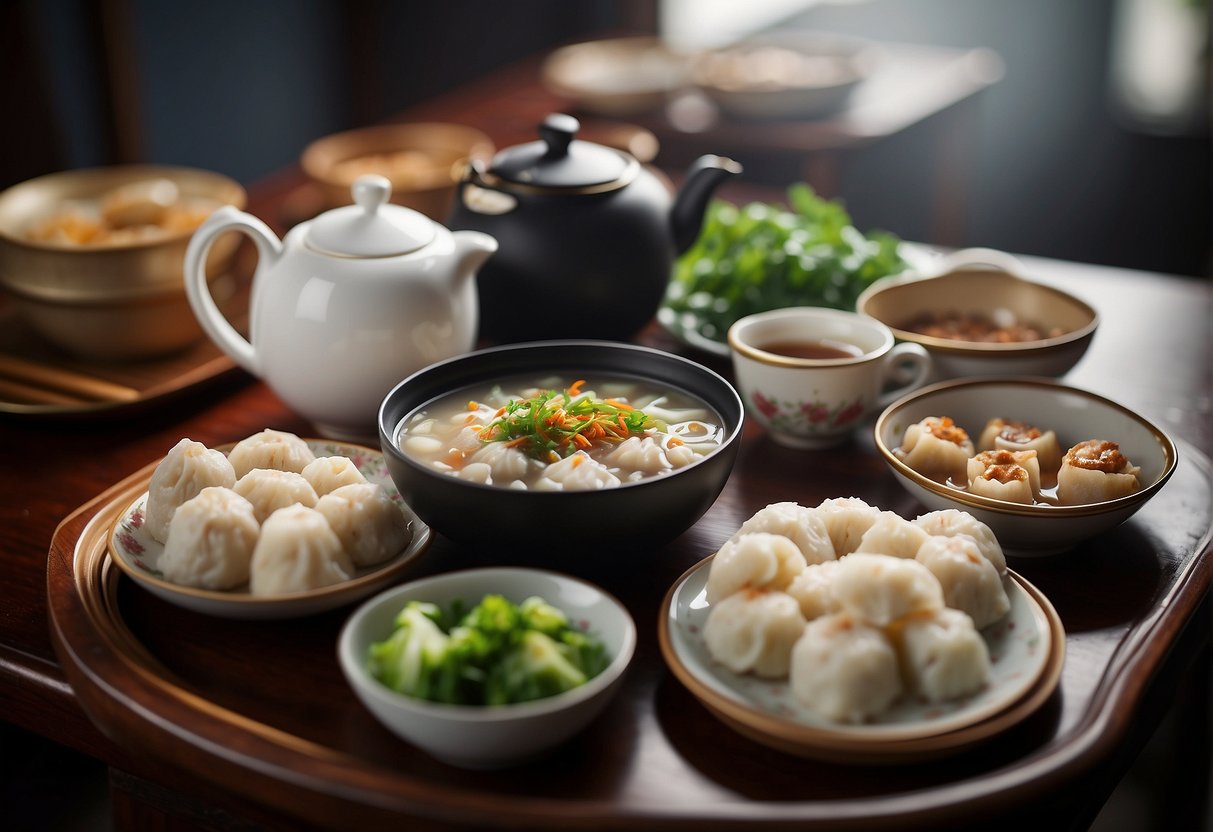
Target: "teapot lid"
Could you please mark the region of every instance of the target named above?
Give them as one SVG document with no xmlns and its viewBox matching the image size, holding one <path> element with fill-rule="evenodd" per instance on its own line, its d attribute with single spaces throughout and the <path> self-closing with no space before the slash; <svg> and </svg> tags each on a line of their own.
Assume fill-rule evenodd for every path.
<svg viewBox="0 0 1213 832">
<path fill-rule="evenodd" d="M 403 255 L 427 246 L 435 237 L 435 222 L 413 209 L 388 203 L 391 193 L 391 182 L 383 176 L 370 174 L 358 177 L 350 188 L 355 204 L 326 211 L 312 221 L 306 235 L 306 244 L 312 249 L 335 256 L 365 258 Z"/>
<path fill-rule="evenodd" d="M 636 160 L 623 153 L 599 144 L 574 139 L 581 123 L 572 116 L 560 113 L 548 115 L 539 126 L 541 140 L 518 145 L 500 151 L 493 159 L 489 173 L 507 182 L 533 187 L 568 189 L 591 188 L 603 190 L 626 184 L 639 166 Z"/>
</svg>

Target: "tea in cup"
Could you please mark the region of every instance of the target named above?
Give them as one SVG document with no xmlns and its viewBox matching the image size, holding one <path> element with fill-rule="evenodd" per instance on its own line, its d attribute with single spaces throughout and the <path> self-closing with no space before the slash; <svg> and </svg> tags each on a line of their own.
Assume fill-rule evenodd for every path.
<svg viewBox="0 0 1213 832">
<path fill-rule="evenodd" d="M 925 383 L 931 370 L 931 357 L 919 344 L 896 343 L 890 328 L 872 318 L 852 312 L 812 307 L 793 307 L 755 314 L 738 320 L 729 328 L 728 337 L 736 382 L 748 411 L 779 444 L 800 448 L 825 448 L 842 442 L 866 416 Z"/>
</svg>

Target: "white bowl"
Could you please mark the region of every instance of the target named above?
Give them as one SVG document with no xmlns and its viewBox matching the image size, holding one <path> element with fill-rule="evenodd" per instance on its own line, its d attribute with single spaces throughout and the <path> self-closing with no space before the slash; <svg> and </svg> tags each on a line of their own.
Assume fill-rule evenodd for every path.
<svg viewBox="0 0 1213 832">
<path fill-rule="evenodd" d="M 619 687 L 636 646 L 636 629 L 630 614 L 615 598 L 589 583 L 548 571 L 500 566 L 452 572 L 415 581 L 380 594 L 363 604 L 344 625 L 338 642 L 338 658 L 346 678 L 363 704 L 392 732 L 435 757 L 453 765 L 469 768 L 499 768 L 543 754 L 580 731 L 604 708 Z M 474 706 L 433 703 L 399 694 L 374 679 L 366 668 L 369 646 L 392 633 L 397 612 L 410 600 L 428 601 L 444 607 L 459 599 L 472 606 L 489 593 L 501 594 L 516 604 L 535 594 L 564 611 L 572 622 L 586 622 L 588 631 L 601 640 L 612 660 L 602 672 L 578 688 L 545 699 L 503 706 Z"/>
<path fill-rule="evenodd" d="M 1176 469 L 1177 451 L 1174 442 L 1159 428 L 1135 412 L 1101 396 L 1039 377 L 998 379 L 955 380 L 932 385 L 900 399 L 884 411 L 875 423 L 875 442 L 880 453 L 904 487 L 931 510 L 954 509 L 966 511 L 992 528 L 1006 554 L 1027 557 L 1060 553 L 1125 521 L 1160 490 Z M 907 427 L 929 416 L 950 417 L 976 439 L 989 419 L 997 417 L 1026 422 L 1056 432 L 1062 451 L 1081 441 L 1096 438 L 1117 442 L 1125 456 L 1140 469 L 1141 489 L 1132 495 L 1097 503 L 1071 506 L 1023 505 L 976 495 L 935 481 L 911 469 L 892 452 L 900 446 Z"/>
</svg>

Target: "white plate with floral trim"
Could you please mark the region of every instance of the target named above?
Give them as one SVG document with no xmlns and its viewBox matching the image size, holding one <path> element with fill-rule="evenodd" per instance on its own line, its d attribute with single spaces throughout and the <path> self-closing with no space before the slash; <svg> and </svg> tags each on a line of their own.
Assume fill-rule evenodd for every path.
<svg viewBox="0 0 1213 832">
<path fill-rule="evenodd" d="M 931 703 L 906 693 L 875 721 L 856 725 L 832 723 L 795 701 L 787 680 L 771 680 L 733 673 L 710 657 L 702 633 L 710 609 L 705 590 L 711 556 L 684 574 L 667 594 L 658 628 L 662 652 L 672 671 L 700 701 L 732 727 L 762 743 L 804 756 L 866 762 L 900 761 L 908 757 L 928 757 L 956 751 L 994 735 L 1027 717 L 1047 699 L 1059 681 L 1064 655 L 1064 631 L 1058 615 L 1041 592 L 1012 571 L 1003 581 L 1012 605 L 1007 615 L 981 632 L 991 656 L 992 673 L 989 683 L 974 695 L 943 703 Z"/>
<path fill-rule="evenodd" d="M 118 518 L 110 536 L 109 554 L 118 567 L 141 586 L 166 601 L 200 613 L 234 619 L 280 619 L 304 616 L 330 610 L 364 598 L 399 580 L 409 565 L 429 547 L 432 534 L 430 528 L 416 516 L 400 496 L 389 475 L 385 461 L 379 451 L 357 445 L 310 439 L 306 442 L 316 456 L 346 456 L 367 480 L 383 487 L 405 512 L 412 535 L 406 547 L 394 557 L 382 563 L 360 569 L 350 580 L 310 591 L 273 596 L 253 596 L 246 585 L 229 591 L 207 590 L 175 584 L 165 580 L 157 567 L 164 546 L 150 535 L 143 523 L 148 495 L 146 490 L 126 508 Z M 217 448 L 227 454 L 232 445 Z"/>
</svg>

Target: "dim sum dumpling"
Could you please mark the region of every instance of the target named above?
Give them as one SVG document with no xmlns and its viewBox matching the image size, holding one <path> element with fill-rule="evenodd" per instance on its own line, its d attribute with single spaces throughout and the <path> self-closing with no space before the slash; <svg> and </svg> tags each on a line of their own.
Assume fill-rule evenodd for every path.
<svg viewBox="0 0 1213 832">
<path fill-rule="evenodd" d="M 1000 576 L 990 561 L 982 555 L 975 540 L 963 534 L 950 537 L 934 536 L 928 539 L 917 555 L 917 562 L 930 571 L 937 579 L 943 590 L 943 597 L 947 606 L 963 611 L 971 617 L 975 626 L 981 629 L 1002 618 L 1010 610 L 1010 602 Z"/>
<path fill-rule="evenodd" d="M 469 464 L 483 464 L 489 466 L 491 484 L 505 485 L 525 477 L 531 462 L 524 452 L 515 447 L 509 447 L 505 442 L 486 442 L 469 457 Z"/>
<path fill-rule="evenodd" d="M 626 439 L 605 456 L 603 462 L 609 467 L 619 468 L 625 477 L 631 472 L 640 472 L 644 474 L 654 474 L 672 467 L 661 444 L 652 436 L 640 437 L 633 436 Z"/>
<path fill-rule="evenodd" d="M 318 496 L 323 496 L 342 486 L 367 482 L 366 478 L 358 469 L 351 459 L 343 456 L 328 456 L 317 458 L 305 466 L 301 474 L 311 485 Z"/>
<path fill-rule="evenodd" d="M 901 446 L 893 452 L 906 465 L 922 475 L 941 482 L 951 480 L 957 483 L 965 483 L 968 459 L 974 455 L 974 446 L 966 431 L 948 417 L 929 417 L 907 427 Z"/>
<path fill-rule="evenodd" d="M 229 458 L 238 479 L 255 469 L 271 469 L 301 473 L 308 463 L 314 461 L 315 455 L 304 441 L 295 434 L 267 428 L 240 441 L 231 450 Z"/>
<path fill-rule="evenodd" d="M 1121 452 L 1118 443 L 1102 440 L 1093 439 L 1076 444 L 1066 452 L 1058 474 L 1057 496 L 1061 505 L 1077 505 L 1111 500 L 1134 493 L 1140 488 L 1140 468 L 1132 464 Z"/>
<path fill-rule="evenodd" d="M 903 691 L 896 652 L 884 633 L 846 613 L 836 613 L 809 622 L 791 651 L 789 687 L 797 701 L 813 712 L 831 721 L 841 723 L 859 723 L 881 715 Z"/>
<path fill-rule="evenodd" d="M 978 450 L 1006 450 L 1015 451 L 1036 450 L 1039 468 L 1047 482 L 1055 475 L 1061 463 L 1062 451 L 1054 431 L 1041 429 L 1023 422 L 996 417 L 988 421 L 979 438 Z"/>
<path fill-rule="evenodd" d="M 841 558 L 855 551 L 862 537 L 880 517 L 880 509 L 870 505 L 860 498 L 854 497 L 839 497 L 825 500 L 814 509 L 823 521 L 837 557 Z"/>
<path fill-rule="evenodd" d="M 158 567 L 165 579 L 177 584 L 214 590 L 227 590 L 249 581 L 251 556 L 258 539 L 260 526 L 255 516 L 252 504 L 226 486 L 209 486 L 181 505 L 175 513 Z"/>
<path fill-rule="evenodd" d="M 564 491 L 597 490 L 619 486 L 622 482 L 608 468 L 582 451 L 578 451 L 573 454 L 546 467 L 543 474 L 535 484 L 535 491 Z"/>
<path fill-rule="evenodd" d="M 868 623 L 881 627 L 912 613 L 935 610 L 944 606 L 945 598 L 941 583 L 931 571 L 918 561 L 879 554 L 855 553 L 841 559 L 833 577 L 834 593 L 844 611 Z"/>
<path fill-rule="evenodd" d="M 797 546 L 789 539 L 780 535 L 759 532 L 740 535 L 725 542 L 712 560 L 706 585 L 706 601 L 711 604 L 745 588 L 767 588 L 783 590 L 806 568 L 805 558 Z"/>
<path fill-rule="evenodd" d="M 931 536 L 952 536 L 960 534 L 966 535 L 975 541 L 981 554 L 992 563 L 999 574 L 1006 574 L 1007 568 L 1005 556 L 995 535 L 990 527 L 967 512 L 955 509 L 945 509 L 927 513 L 919 516 L 913 522 L 921 527 Z"/>
<path fill-rule="evenodd" d="M 1033 504 L 1040 490 L 1040 475 L 1036 452 L 1032 450 L 1016 452 L 1004 450 L 982 451 L 968 461 L 968 489 L 971 493 L 1005 501 L 1028 505 Z"/>
<path fill-rule="evenodd" d="M 253 551 L 250 567 L 250 590 L 253 595 L 278 595 L 312 590 L 349 580 L 355 572 L 352 561 L 324 516 L 314 509 L 301 505 L 291 505 L 274 512 L 262 525 L 260 535 Z"/>
<path fill-rule="evenodd" d="M 912 559 L 929 536 L 925 530 L 891 511 L 883 511 L 869 529 L 863 534 L 854 552 L 859 553 L 874 553 Z"/>
<path fill-rule="evenodd" d="M 362 567 L 377 564 L 401 552 L 412 537 L 410 526 L 401 508 L 382 487 L 374 483 L 364 482 L 343 486 L 319 498 L 314 508 L 326 519 L 355 565 Z"/>
<path fill-rule="evenodd" d="M 711 605 L 703 630 L 705 643 L 711 657 L 735 673 L 752 673 L 763 678 L 778 678 L 788 675 L 792 647 L 804 630 L 805 620 L 796 601 L 785 593 L 774 590 L 755 590 L 751 589 L 732 594 Z"/>
<path fill-rule="evenodd" d="M 221 451 L 209 449 L 201 443 L 183 437 L 157 466 L 150 480 L 144 520 L 145 528 L 155 540 L 162 543 L 166 542 L 174 513 L 180 505 L 198 495 L 204 488 L 213 486 L 232 487 L 237 478 L 230 462 Z"/>
<path fill-rule="evenodd" d="M 742 535 L 757 532 L 764 532 L 781 535 L 793 541 L 800 550 L 807 564 L 817 563 L 836 559 L 835 550 L 826 526 L 818 512 L 793 502 L 781 502 L 768 505 L 757 512 L 744 522 L 731 539 L 736 539 Z"/>
<path fill-rule="evenodd" d="M 812 620 L 841 610 L 841 605 L 836 596 L 833 587 L 835 574 L 841 561 L 835 560 L 810 565 L 801 571 L 788 585 L 785 591 L 797 601 L 806 620 Z"/>
<path fill-rule="evenodd" d="M 309 508 L 314 507 L 318 498 L 315 491 L 310 484 L 301 474 L 287 471 L 257 468 L 239 478 L 233 487 L 234 491 L 252 503 L 258 522 L 264 523 L 270 515 L 279 509 L 298 503 Z"/>
<path fill-rule="evenodd" d="M 907 686 L 932 702 L 942 702 L 977 692 L 988 682 L 991 668 L 988 649 L 970 617 L 960 610 L 946 608 L 927 614 L 910 616 L 895 629 L 894 641 L 897 645 Z"/>
</svg>

